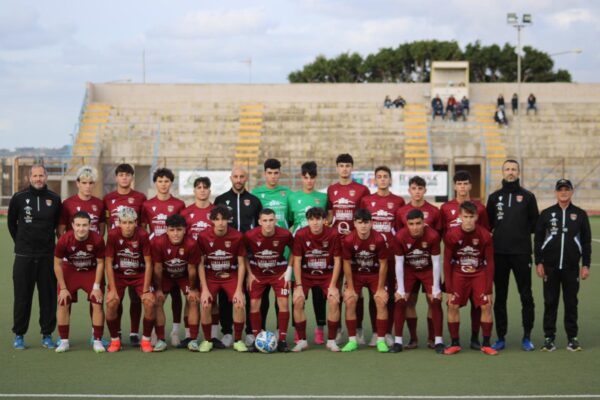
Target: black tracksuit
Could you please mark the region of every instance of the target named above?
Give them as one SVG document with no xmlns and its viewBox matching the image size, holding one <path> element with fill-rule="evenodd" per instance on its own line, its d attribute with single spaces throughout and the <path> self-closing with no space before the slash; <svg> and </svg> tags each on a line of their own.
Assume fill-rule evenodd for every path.
<svg viewBox="0 0 600 400">
<path fill-rule="evenodd" d="M 491 194 L 488 199 L 487 208 L 490 224 L 493 233 L 495 266 L 494 278 L 495 290 L 494 308 L 496 331 L 499 339 L 504 339 L 507 332 L 508 319 L 507 314 L 507 301 L 510 273 L 512 269 L 515 278 L 520 297 L 522 308 L 522 323 L 525 337 L 529 337 L 534 321 L 534 302 L 532 293 L 531 272 L 531 256 L 532 252 L 531 235 L 535 230 L 538 214 L 537 202 L 534 194 L 521 187 L 519 181 L 509 182 L 503 180 L 501 189 Z"/>
<path fill-rule="evenodd" d="M 262 204 L 258 198 L 246 190 L 239 194 L 235 192 L 233 188 L 215 198 L 214 205 L 224 205 L 228 207 L 233 216 L 229 224 L 233 228 L 244 233 L 258 226 L 258 218 L 259 214 L 262 209 Z M 233 321 L 232 312 L 232 305 L 224 291 L 219 291 L 219 305 L 220 321 L 223 334 L 231 334 Z M 262 298 L 261 309 L 263 328 L 265 323 L 269 306 L 269 292 L 265 291 Z M 250 311 L 250 302 L 249 293 L 246 293 L 246 334 L 251 333 L 250 321 L 249 317 Z"/>
<path fill-rule="evenodd" d="M 591 230 L 589 220 L 586 212 L 571 203 L 564 210 L 557 204 L 542 211 L 536 227 L 535 238 L 535 264 L 543 264 L 546 277 L 544 281 L 544 331 L 547 338 L 555 339 L 557 313 L 560 297 L 560 290 L 562 285 L 565 312 L 564 319 L 565 328 L 568 338 L 575 338 L 578 333 L 577 319 L 578 315 L 579 264 L 582 259 L 582 265 L 589 268 L 591 261 Z"/>
<path fill-rule="evenodd" d="M 30 187 L 13 195 L 10 201 L 7 220 L 9 231 L 15 244 L 15 258 L 13 267 L 14 305 L 13 311 L 14 323 L 12 330 L 16 335 L 23 335 L 27 332 L 30 320 L 33 294 L 36 284 L 39 296 L 41 333 L 48 336 L 54 331 L 56 324 L 56 310 L 57 300 L 56 279 L 54 274 L 53 259 L 56 229 L 58 225 L 61 209 L 61 198 L 45 186 L 40 190 Z"/>
</svg>

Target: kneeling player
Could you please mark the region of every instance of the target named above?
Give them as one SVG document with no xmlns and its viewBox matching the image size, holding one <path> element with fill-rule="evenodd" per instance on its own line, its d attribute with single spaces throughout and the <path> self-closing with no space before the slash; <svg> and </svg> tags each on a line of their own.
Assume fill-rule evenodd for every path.
<svg viewBox="0 0 600 400">
<path fill-rule="evenodd" d="M 346 306 L 346 323 L 348 331 L 349 341 L 342 349 L 343 353 L 358 350 L 358 344 L 356 336 L 357 327 L 356 314 L 356 307 L 358 296 L 363 287 L 367 287 L 375 299 L 376 307 L 377 351 L 382 352 L 388 352 L 389 348 L 385 342 L 385 335 L 388 323 L 388 311 L 387 307 L 388 295 L 386 286 L 387 268 L 387 261 L 389 254 L 389 248 L 385 237 L 381 234 L 372 229 L 372 215 L 367 209 L 358 209 L 354 216 L 354 224 L 355 230 L 342 239 L 341 245 L 342 249 L 344 274 L 345 279 L 344 302 Z"/>
<path fill-rule="evenodd" d="M 150 337 L 154 325 L 155 313 L 154 307 L 155 299 L 151 285 L 153 273 L 150 244 L 147 232 L 137 225 L 137 214 L 133 208 L 123 207 L 118 211 L 119 225 L 108 234 L 105 260 L 108 285 L 106 316 L 106 321 L 111 337 L 111 343 L 107 352 L 116 352 L 121 350 L 121 343 L 119 335 L 120 327 L 120 319 L 118 313 L 119 305 L 127 287 L 132 287 L 141 299 L 144 307 L 143 336 L 140 345 L 142 352 L 152 352 L 153 348 L 150 341 Z"/>
<path fill-rule="evenodd" d="M 184 217 L 178 214 L 173 214 L 166 219 L 166 235 L 159 236 L 151 242 L 152 254 L 152 259 L 154 263 L 154 282 L 156 286 L 155 296 L 156 300 L 156 329 L 157 341 L 152 351 L 164 351 L 167 346 L 165 339 L 165 319 L 164 306 L 165 296 L 172 292 L 172 288 L 177 288 L 185 295 L 189 294 L 190 283 L 187 272 L 190 268 L 195 270 L 200 260 L 200 253 L 196 241 L 191 237 L 186 236 L 186 222 Z M 194 339 L 198 336 L 197 307 L 197 302 L 193 300 L 193 304 L 189 304 L 189 312 L 195 315 L 195 325 L 190 327 L 190 337 Z"/>
<path fill-rule="evenodd" d="M 435 338 L 435 349 L 438 354 L 444 352 L 444 346 L 442 338 L 442 312 L 441 301 L 442 295 L 440 287 L 440 236 L 431 226 L 426 225 L 423 212 L 417 208 L 407 212 L 405 227 L 396 234 L 395 253 L 396 282 L 397 286 L 395 297 L 397 303 L 395 309 L 395 342 L 390 351 L 395 353 L 403 350 L 402 339 L 403 328 L 406 316 L 407 302 L 415 287 L 420 283 L 424 287 L 427 294 L 427 300 L 432 317 L 432 321 Z"/>
<path fill-rule="evenodd" d="M 241 340 L 245 319 L 245 297 L 243 291 L 243 287 L 245 272 L 245 260 L 246 252 L 243 241 L 243 235 L 227 225 L 232 216 L 228 208 L 223 205 L 218 205 L 211 210 L 210 218 L 214 226 L 198 234 L 198 242 L 202 256 L 199 268 L 199 275 L 202 288 L 201 295 L 201 323 L 204 336 L 204 340 L 200 345 L 194 340 L 189 343 L 188 348 L 192 351 L 209 352 L 213 346 L 211 334 L 212 318 L 211 314 L 212 304 L 216 299 L 217 294 L 221 289 L 225 292 L 230 302 L 234 304 L 233 314 L 234 330 L 234 340 L 233 349 L 239 352 L 248 352 L 247 345 Z"/>
<path fill-rule="evenodd" d="M 448 326 L 452 343 L 443 353 L 449 355 L 457 353 L 461 350 L 459 339 L 459 308 L 465 305 L 470 298 L 475 306 L 481 308 L 481 325 L 483 332 L 483 342 L 481 351 L 489 355 L 496 355 L 497 351 L 492 348 L 490 342 L 492 327 L 492 290 L 494 271 L 493 247 L 490 233 L 484 228 L 475 224 L 478 218 L 476 205 L 469 201 L 461 203 L 459 213 L 462 225 L 449 229 L 444 238 L 445 247 L 444 264 L 445 283 L 448 296 Z"/>
<path fill-rule="evenodd" d="M 103 239 L 99 234 L 90 230 L 91 217 L 88 213 L 80 211 L 74 214 L 72 222 L 72 229 L 61 237 L 56 246 L 54 256 L 54 269 L 58 285 L 58 300 L 57 321 L 61 341 L 55 351 L 59 353 L 68 351 L 70 347 L 69 340 L 70 304 L 78 289 L 84 290 L 88 295 L 88 301 L 92 304 L 93 349 L 97 354 L 106 351 L 101 341 L 103 333 L 104 315 L 102 307 L 103 295 L 104 254 L 105 248 Z"/>
<path fill-rule="evenodd" d="M 299 352 L 308 348 L 306 333 L 306 317 L 304 309 L 305 301 L 310 289 L 320 288 L 327 297 L 328 309 L 327 323 L 328 327 L 328 333 L 327 348 L 335 352 L 341 351 L 335 342 L 340 318 L 340 297 L 337 283 L 340 275 L 341 265 L 341 254 L 338 234 L 334 229 L 325 226 L 326 211 L 322 208 L 312 207 L 305 213 L 309 225 L 296 231 L 292 253 L 295 282 L 295 287 L 293 295 L 293 307 L 295 326 L 299 339 L 292 351 Z"/>
<path fill-rule="evenodd" d="M 278 308 L 278 322 L 279 340 L 277 348 L 279 352 L 289 352 L 286 340 L 289 320 L 289 292 L 292 272 L 292 268 L 285 259 L 285 249 L 292 247 L 293 239 L 290 231 L 278 226 L 275 212 L 271 209 L 265 208 L 259 214 L 258 222 L 260 226 L 245 233 L 244 237 L 246 247 L 248 251 L 248 276 L 247 283 L 250 296 L 250 324 L 254 338 L 261 331 L 262 319 L 260 311 L 263 293 L 271 286 L 275 292 Z M 251 351 L 256 350 L 253 345 Z"/>
</svg>

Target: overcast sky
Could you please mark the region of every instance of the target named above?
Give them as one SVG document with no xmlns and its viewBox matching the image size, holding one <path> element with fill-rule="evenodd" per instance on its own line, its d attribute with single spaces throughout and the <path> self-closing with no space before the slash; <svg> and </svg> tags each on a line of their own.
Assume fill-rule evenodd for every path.
<svg viewBox="0 0 600 400">
<path fill-rule="evenodd" d="M 252 83 L 285 83 L 288 73 L 310 62 L 319 54 L 333 56 L 346 51 L 356 51 L 364 55 L 385 47 L 396 47 L 399 43 L 423 39 L 456 40 L 462 45 L 479 39 L 484 44 L 516 42 L 516 30 L 506 25 L 506 12 L 533 13 L 534 25 L 525 29 L 522 42 L 552 54 L 581 47 L 583 53 L 555 57 L 555 67 L 568 69 L 576 82 L 600 82 L 600 1 L 505 0 L 501 1 L 462 0 L 452 1 L 350 0 L 242 1 L 157 0 L 151 1 L 64 1 L 0 0 L 0 148 L 31 146 L 59 147 L 69 142 L 80 108 L 86 82 L 103 82 L 126 79 L 139 83 L 142 79 L 142 51 L 146 52 L 146 82 L 155 83 L 248 83 L 250 69 L 242 61 L 252 58 Z"/>
</svg>

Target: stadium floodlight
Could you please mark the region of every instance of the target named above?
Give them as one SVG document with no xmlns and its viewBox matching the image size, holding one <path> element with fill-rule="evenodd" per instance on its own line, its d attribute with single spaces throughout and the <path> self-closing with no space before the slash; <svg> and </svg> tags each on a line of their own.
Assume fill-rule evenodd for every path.
<svg viewBox="0 0 600 400">
<path fill-rule="evenodd" d="M 516 13 L 508 13 L 507 16 L 507 24 L 512 25 L 516 24 L 520 21 L 518 21 L 518 17 Z"/>
<path fill-rule="evenodd" d="M 533 23 L 532 19 L 532 15 L 530 14 L 523 14 L 522 19 L 523 24 L 531 24 Z"/>
</svg>

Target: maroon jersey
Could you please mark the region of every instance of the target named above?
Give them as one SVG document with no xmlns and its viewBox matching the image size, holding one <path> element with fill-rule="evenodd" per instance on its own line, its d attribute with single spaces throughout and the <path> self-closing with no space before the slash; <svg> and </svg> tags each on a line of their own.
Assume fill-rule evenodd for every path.
<svg viewBox="0 0 600 400">
<path fill-rule="evenodd" d="M 395 220 L 397 211 L 406 204 L 402 197 L 393 194 L 383 197 L 376 193 L 374 194 L 365 196 L 361 199 L 360 208 L 365 208 L 371 213 L 373 222 L 372 229 L 385 235 L 389 239 L 394 234 L 396 224 Z"/>
<path fill-rule="evenodd" d="M 118 212 L 121 207 L 129 207 L 134 209 L 138 216 L 138 224 L 140 223 L 142 204 L 146 201 L 146 197 L 143 193 L 133 190 L 132 190 L 127 194 L 120 194 L 116 191 L 110 193 L 105 196 L 103 200 L 108 219 L 109 229 L 112 229 L 118 226 Z"/>
<path fill-rule="evenodd" d="M 475 230 L 471 232 L 464 232 L 461 227 L 455 227 L 448 230 L 444 238 L 445 249 L 444 256 L 444 268 L 446 287 L 447 293 L 451 293 L 457 289 L 451 287 L 452 283 L 452 274 L 457 274 L 471 276 L 478 274 L 485 274 L 487 279 L 488 293 L 491 293 L 494 273 L 494 258 L 492 238 L 488 230 L 480 226 L 476 225 Z"/>
<path fill-rule="evenodd" d="M 327 227 L 323 227 L 323 231 L 317 235 L 312 234 L 308 226 L 298 230 L 295 236 L 291 255 L 302 258 L 301 265 L 302 271 L 309 274 L 320 275 L 328 275 L 332 274 L 334 266 L 334 257 L 341 257 L 341 251 L 338 233 L 333 228 Z"/>
<path fill-rule="evenodd" d="M 147 232 L 140 227 L 136 227 L 133 236 L 129 238 L 125 238 L 122 234 L 119 228 L 114 229 L 109 232 L 107 239 L 105 256 L 113 258 L 113 269 L 116 275 L 130 275 L 143 274 L 145 271 L 145 262 L 144 257 L 151 255 L 149 236 Z"/>
<path fill-rule="evenodd" d="M 396 226 L 398 231 L 407 225 L 407 221 L 406 217 L 409 212 L 414 209 L 418 209 L 423 212 L 425 224 L 440 232 L 442 231 L 442 223 L 440 210 L 429 202 L 425 201 L 421 207 L 417 207 L 413 206 L 409 203 L 404 206 L 397 211 L 396 218 Z"/>
<path fill-rule="evenodd" d="M 185 218 L 187 226 L 187 231 L 191 236 L 194 240 L 197 240 L 199 233 L 203 231 L 208 228 L 212 227 L 212 222 L 210 219 L 210 212 L 215 206 L 212 204 L 205 208 L 200 208 L 193 204 L 182 210 L 180 214 Z"/>
<path fill-rule="evenodd" d="M 197 242 L 190 237 L 185 237 L 182 243 L 176 245 L 171 243 L 167 235 L 163 235 L 151 241 L 151 250 L 153 263 L 162 263 L 163 271 L 163 275 L 174 279 L 188 276 L 188 264 L 198 265 L 201 257 Z"/>
<path fill-rule="evenodd" d="M 404 266 L 418 270 L 429 269 L 433 266 L 431 257 L 440 255 L 440 245 L 441 239 L 437 231 L 429 226 L 425 226 L 423 236 L 419 238 L 413 238 L 410 234 L 407 228 L 400 230 L 396 235 L 395 256 L 404 256 Z"/>
<path fill-rule="evenodd" d="M 286 245 L 291 249 L 293 241 L 291 232 L 286 229 L 276 226 L 274 234 L 270 237 L 266 237 L 261 233 L 262 227 L 256 227 L 244 234 L 245 245 L 247 250 L 249 263 L 252 273 L 258 277 L 264 277 L 283 274 L 286 270 L 288 263 L 284 255 Z"/>
<path fill-rule="evenodd" d="M 76 239 L 73 231 L 69 231 L 58 240 L 54 253 L 55 257 L 63 259 L 63 266 L 71 267 L 79 271 L 95 270 L 97 266 L 97 258 L 103 259 L 105 254 L 105 247 L 103 239 L 99 234 L 90 231 L 87 239 L 82 241 Z"/>
<path fill-rule="evenodd" d="M 342 239 L 341 243 L 343 260 L 350 260 L 353 272 L 368 274 L 379 274 L 379 260 L 387 259 L 389 254 L 388 245 L 385 237 L 381 234 L 371 229 L 369 237 L 364 240 L 360 239 L 357 232 L 354 231 Z"/>
<path fill-rule="evenodd" d="M 153 237 L 157 237 L 165 234 L 167 229 L 166 224 L 166 220 L 169 216 L 180 213 L 185 207 L 185 203 L 181 200 L 172 196 L 167 200 L 159 200 L 156 196 L 148 200 L 143 203 L 142 207 L 141 224 L 148 224 Z"/>
<path fill-rule="evenodd" d="M 106 213 L 103 202 L 98 198 L 92 197 L 88 200 L 82 200 L 77 194 L 68 198 L 62 203 L 62 207 L 60 219 L 60 224 L 65 225 L 67 231 L 73 230 L 71 224 L 73 216 L 78 212 L 83 211 L 88 213 L 90 217 L 90 230 L 97 233 L 100 233 L 99 224 L 105 222 Z"/>
<path fill-rule="evenodd" d="M 327 204 L 327 210 L 333 211 L 333 227 L 339 233 L 346 234 L 354 229 L 353 221 L 354 213 L 359 207 L 362 198 L 370 194 L 369 189 L 365 186 L 354 181 L 347 185 L 343 185 L 338 182 L 328 187 L 327 194 L 328 201 Z"/>
<path fill-rule="evenodd" d="M 460 209 L 460 205 L 456 199 L 454 199 L 443 204 L 440 209 L 442 230 L 444 232 L 448 231 L 451 228 L 460 226 L 462 222 L 459 216 Z M 476 205 L 478 214 L 477 225 L 484 227 L 488 232 L 490 229 L 489 220 L 485 206 L 480 202 L 476 200 L 470 200 Z"/>
<path fill-rule="evenodd" d="M 228 227 L 226 234 L 220 237 L 215 234 L 213 229 L 209 229 L 205 230 L 198 235 L 198 242 L 201 254 L 205 257 L 205 271 L 207 279 L 222 279 L 227 278 L 233 273 L 237 274 L 238 264 L 238 257 L 242 257 L 246 256 L 246 251 L 243 240 L 243 235 L 235 229 Z"/>
</svg>

